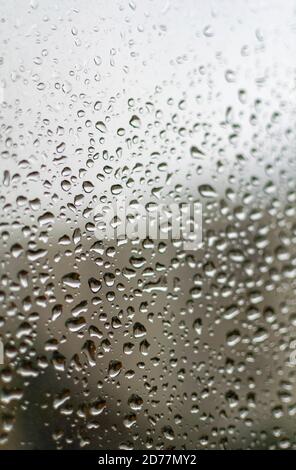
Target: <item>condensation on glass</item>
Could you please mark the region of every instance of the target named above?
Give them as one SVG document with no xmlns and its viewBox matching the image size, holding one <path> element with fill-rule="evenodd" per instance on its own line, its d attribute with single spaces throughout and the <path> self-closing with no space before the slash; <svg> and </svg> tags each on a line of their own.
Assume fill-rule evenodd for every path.
<svg viewBox="0 0 296 470">
<path fill-rule="evenodd" d="M 296 247 L 295 70 L 296 46 L 296 1 L 265 0 L 181 1 L 174 0 L 88 1 L 13 0 L 0 3 L 0 296 L 0 338 L 5 350 L 0 370 L 0 444 L 2 449 L 178 449 L 295 448 L 296 299 L 295 294 Z M 137 209 L 151 213 L 164 206 L 200 203 L 202 208 L 202 245 L 186 247 L 181 237 L 162 236 L 97 237 L 96 231 L 104 213 L 116 201 L 126 201 L 131 234 L 137 234 Z M 121 223 L 115 213 L 112 224 Z"/>
</svg>

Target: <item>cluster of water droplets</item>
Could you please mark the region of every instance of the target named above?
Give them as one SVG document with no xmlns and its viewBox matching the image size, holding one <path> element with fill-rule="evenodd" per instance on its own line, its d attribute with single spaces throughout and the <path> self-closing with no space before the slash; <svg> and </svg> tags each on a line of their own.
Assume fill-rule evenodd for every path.
<svg viewBox="0 0 296 470">
<path fill-rule="evenodd" d="M 243 58 L 264 54 L 264 40 L 258 29 L 253 36 L 254 50 L 242 44 L 236 71 L 223 62 L 223 54 L 210 43 L 216 32 L 206 24 L 196 34 L 215 55 L 201 63 L 189 49 L 189 61 L 183 55 L 171 63 L 169 76 L 148 92 L 127 91 L 125 85 L 114 94 L 99 94 L 100 84 L 120 59 L 111 48 L 108 67 L 100 55 L 92 56 L 91 65 L 64 71 L 67 81 L 54 76 L 44 79 L 40 66 L 55 53 L 37 33 L 32 41 L 42 52 L 32 60 L 32 70 L 15 70 L 15 80 L 35 92 L 40 108 L 22 97 L 5 99 L 0 106 L 1 214 L 0 239 L 0 337 L 5 346 L 5 364 L 0 367 L 0 443 L 3 448 L 172 448 L 295 448 L 295 371 L 290 362 L 290 343 L 296 336 L 295 272 L 296 268 L 296 209 L 295 110 L 289 101 L 296 91 L 289 70 L 278 70 L 277 63 L 263 79 L 252 69 L 250 90 L 243 86 L 250 62 Z M 131 208 L 142 205 L 149 212 L 162 203 L 202 202 L 203 209 L 203 246 L 197 250 L 185 250 L 182 241 L 169 239 L 98 240 L 95 235 L 98 205 L 109 207 L 119 197 L 125 197 Z M 88 49 L 86 31 L 75 28 L 75 20 L 71 20 L 70 35 L 80 56 Z M 40 21 L 46 24 L 51 41 L 61 26 L 42 13 Z M 39 20 L 40 5 L 33 1 L 28 14 Z M 176 68 L 185 62 L 187 68 L 181 82 Z M 132 14 L 136 7 L 132 2 L 120 15 Z M 12 19 L 8 14 L 2 25 L 10 31 Z M 154 34 L 164 35 L 166 30 L 162 25 Z M 136 47 L 130 37 L 131 58 Z M 136 21 L 138 34 L 144 28 Z"/>
</svg>

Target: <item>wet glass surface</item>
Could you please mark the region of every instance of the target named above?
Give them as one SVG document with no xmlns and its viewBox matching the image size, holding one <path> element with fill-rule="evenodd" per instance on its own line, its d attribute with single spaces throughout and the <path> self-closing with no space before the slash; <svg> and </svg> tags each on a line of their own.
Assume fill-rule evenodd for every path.
<svg viewBox="0 0 296 470">
<path fill-rule="evenodd" d="M 295 292 L 296 248 L 295 68 L 296 52 L 296 2 L 288 0 L 158 1 L 20 1 L 0 2 L 0 337 L 5 349 L 0 369 L 0 444 L 2 449 L 236 449 L 295 448 L 296 297 Z M 139 205 L 149 213 L 161 204 L 202 203 L 202 246 L 185 249 L 181 239 L 166 237 L 102 239 L 95 233 L 102 207 L 108 208 L 117 200 L 125 200 L 131 209 Z"/>
</svg>

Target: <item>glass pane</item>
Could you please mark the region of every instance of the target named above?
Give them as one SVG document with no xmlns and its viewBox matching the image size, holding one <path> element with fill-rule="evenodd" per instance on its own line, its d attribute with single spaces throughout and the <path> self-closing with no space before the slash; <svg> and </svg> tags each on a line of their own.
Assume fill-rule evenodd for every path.
<svg viewBox="0 0 296 470">
<path fill-rule="evenodd" d="M 12 1 L 0 3 L 0 158 L 1 162 L 0 291 L 1 306 L 0 323 L 0 378 L 1 396 L 0 441 L 2 449 L 178 449 L 295 448 L 296 299 L 295 295 L 296 243 L 295 77 L 296 31 L 295 2 L 290 0 L 156 1 Z"/>
</svg>

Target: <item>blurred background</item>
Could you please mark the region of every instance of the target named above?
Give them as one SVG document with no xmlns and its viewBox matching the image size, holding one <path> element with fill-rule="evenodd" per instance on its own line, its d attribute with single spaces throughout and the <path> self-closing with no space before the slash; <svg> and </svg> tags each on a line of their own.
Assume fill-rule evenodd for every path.
<svg viewBox="0 0 296 470">
<path fill-rule="evenodd" d="M 169 0 L 94 1 L 0 0 L 0 186 L 0 336 L 5 348 L 5 361 L 0 367 L 0 449 L 295 449 L 296 371 L 296 164 L 295 113 L 296 1 L 256 0 L 183 1 Z M 133 204 L 158 205 L 165 201 L 203 203 L 203 245 L 197 250 L 184 250 L 181 240 L 96 240 L 96 208 L 98 204 L 111 205 L 119 196 Z"/>
</svg>

